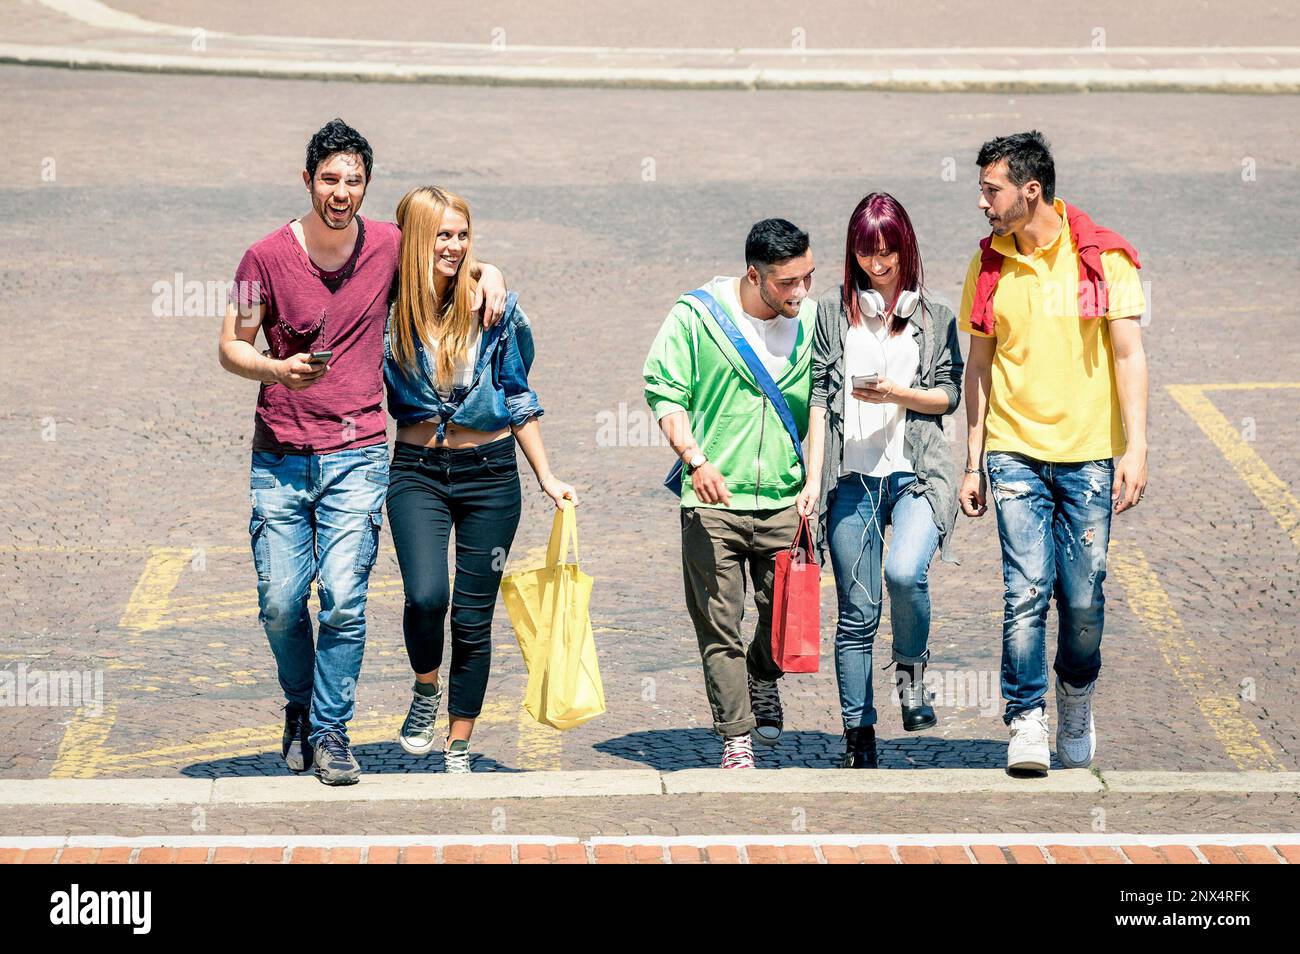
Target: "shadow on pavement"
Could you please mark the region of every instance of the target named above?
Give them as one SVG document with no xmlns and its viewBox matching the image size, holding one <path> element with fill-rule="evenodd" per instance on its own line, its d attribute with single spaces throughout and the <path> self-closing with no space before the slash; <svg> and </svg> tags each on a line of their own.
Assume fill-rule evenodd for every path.
<svg viewBox="0 0 1300 954">
<path fill-rule="evenodd" d="M 353 752 L 364 774 L 414 774 L 439 773 L 443 771 L 443 759 L 440 751 L 424 757 L 410 757 L 396 743 L 386 742 L 355 745 Z M 274 776 L 292 776 L 277 752 L 266 752 L 255 755 L 193 763 L 180 769 L 181 776 L 203 778 Z M 472 756 L 471 766 L 473 773 L 488 772 L 513 773 L 525 770 L 503 764 L 485 754 L 477 753 Z"/>
<path fill-rule="evenodd" d="M 722 741 L 712 730 L 703 727 L 635 732 L 593 744 L 593 748 L 602 753 L 664 771 L 692 768 L 717 768 L 721 759 Z M 883 769 L 978 768 L 1005 769 L 1007 742 L 1003 740 L 977 739 L 947 739 L 920 734 L 901 738 L 879 738 L 877 745 L 879 766 Z M 842 736 L 816 731 L 786 731 L 777 747 L 753 745 L 758 767 L 773 768 L 788 766 L 831 768 L 837 766 L 843 751 Z M 1061 767 L 1054 756 L 1053 768 Z"/>
</svg>

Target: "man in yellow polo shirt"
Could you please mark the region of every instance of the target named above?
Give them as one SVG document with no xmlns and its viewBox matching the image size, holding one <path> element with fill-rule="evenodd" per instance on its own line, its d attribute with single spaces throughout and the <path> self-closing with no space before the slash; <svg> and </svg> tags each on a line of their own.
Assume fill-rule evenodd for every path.
<svg viewBox="0 0 1300 954">
<path fill-rule="evenodd" d="M 1046 627 L 1049 602 L 1054 594 L 1060 621 L 1056 655 L 1057 755 L 1064 768 L 1090 765 L 1096 745 L 1092 700 L 1100 665 L 1107 549 L 1111 515 L 1136 506 L 1146 486 L 1147 371 L 1139 320 L 1146 307 L 1134 249 L 1115 233 L 1097 226 L 1087 215 L 1055 196 L 1054 160 L 1042 133 L 1032 131 L 990 140 L 979 151 L 981 206 L 993 230 L 970 263 L 963 292 L 959 327 L 971 336 L 965 390 L 968 430 L 967 467 L 959 497 L 963 511 L 973 518 L 985 513 L 984 457 L 997 514 L 1005 589 L 1001 679 L 1009 730 L 1008 769 L 1044 773 L 1051 766 L 1046 711 L 1047 674 Z"/>
</svg>

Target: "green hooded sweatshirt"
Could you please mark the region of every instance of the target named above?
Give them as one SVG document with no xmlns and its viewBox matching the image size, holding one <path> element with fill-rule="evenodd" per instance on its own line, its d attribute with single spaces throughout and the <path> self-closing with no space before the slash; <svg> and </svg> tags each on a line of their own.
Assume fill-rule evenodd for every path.
<svg viewBox="0 0 1300 954">
<path fill-rule="evenodd" d="M 739 510 L 776 510 L 792 506 L 804 484 L 804 474 L 787 431 L 739 353 L 704 307 L 685 295 L 676 302 L 654 340 L 644 366 L 645 397 L 657 421 L 676 411 L 686 410 L 696 442 L 725 479 L 731 495 L 730 507 L 698 501 L 688 476 L 683 473 L 681 506 Z M 811 385 L 811 363 L 817 307 L 812 295 L 805 298 L 798 316 L 799 327 L 794 348 L 782 372 L 773 376 L 792 414 L 801 440 L 806 436 Z M 740 318 L 728 307 L 729 295 L 716 286 L 735 279 L 717 279 L 704 286 L 739 327 Z"/>
</svg>

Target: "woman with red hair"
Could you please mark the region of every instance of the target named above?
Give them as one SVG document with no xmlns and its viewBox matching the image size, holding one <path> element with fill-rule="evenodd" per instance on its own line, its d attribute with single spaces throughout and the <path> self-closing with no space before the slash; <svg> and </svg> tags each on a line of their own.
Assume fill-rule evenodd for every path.
<svg viewBox="0 0 1300 954">
<path fill-rule="evenodd" d="M 903 206 L 888 193 L 871 193 L 858 204 L 848 221 L 844 282 L 819 298 L 814 352 L 807 481 L 798 503 L 800 513 L 817 519 L 818 554 L 830 552 L 839 600 L 834 656 L 847 744 L 843 768 L 876 768 L 875 724 L 877 720 L 871 684 L 873 644 L 881 616 L 882 575 L 890 597 L 894 660 L 905 731 L 921 731 L 937 723 L 923 679 L 929 652 L 930 605 L 927 569 L 938 548 L 947 560 L 957 507 L 955 474 L 941 419 L 960 403 L 962 363 L 953 311 L 927 294 L 915 232 Z M 884 549 L 884 527 L 893 524 L 888 554 Z"/>
</svg>

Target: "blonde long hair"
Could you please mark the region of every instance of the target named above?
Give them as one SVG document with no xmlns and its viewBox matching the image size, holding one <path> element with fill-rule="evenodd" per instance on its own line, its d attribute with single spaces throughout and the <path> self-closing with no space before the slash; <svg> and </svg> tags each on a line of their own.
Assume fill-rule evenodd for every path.
<svg viewBox="0 0 1300 954">
<path fill-rule="evenodd" d="M 415 344 L 418 339 L 427 346 L 434 336 L 438 339 L 435 366 L 437 387 L 448 390 L 453 380 L 456 363 L 466 356 L 470 336 L 478 320 L 473 309 L 475 262 L 473 256 L 473 228 L 468 205 L 460 196 L 432 186 L 411 189 L 398 203 L 395 219 L 401 232 L 398 285 L 390 332 L 390 346 L 400 366 L 409 374 L 417 368 Z M 463 256 L 443 299 L 439 300 L 433 284 L 437 237 L 447 208 L 465 217 L 468 233 Z"/>
</svg>

